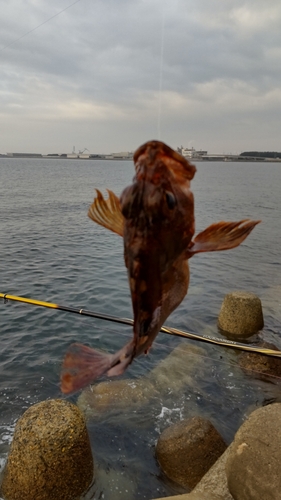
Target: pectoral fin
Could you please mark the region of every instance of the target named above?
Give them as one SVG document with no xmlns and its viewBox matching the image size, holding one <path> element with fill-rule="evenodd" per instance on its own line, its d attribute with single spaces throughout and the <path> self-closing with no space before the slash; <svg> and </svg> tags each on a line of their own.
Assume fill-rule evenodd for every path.
<svg viewBox="0 0 281 500">
<path fill-rule="evenodd" d="M 231 249 L 236 247 L 241 244 L 257 224 L 262 221 L 254 221 L 247 219 L 236 222 L 226 222 L 222 221 L 211 225 L 195 237 L 187 251 L 187 258 L 189 258 L 196 253 L 203 252 L 207 252 Z"/>
<path fill-rule="evenodd" d="M 112 191 L 108 190 L 107 189 L 109 196 L 107 200 L 103 197 L 102 193 L 98 190 L 96 190 L 97 196 L 94 200 L 88 211 L 88 215 L 93 221 L 118 234 L 123 237 L 124 218 L 121 211 L 119 199 Z"/>
</svg>

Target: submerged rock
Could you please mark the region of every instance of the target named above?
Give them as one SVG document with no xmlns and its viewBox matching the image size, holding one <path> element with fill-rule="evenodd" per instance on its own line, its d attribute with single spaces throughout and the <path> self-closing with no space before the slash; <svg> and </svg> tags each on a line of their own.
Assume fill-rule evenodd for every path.
<svg viewBox="0 0 281 500">
<path fill-rule="evenodd" d="M 173 393 L 182 391 L 185 386 L 194 387 L 194 375 L 200 371 L 202 372 L 207 354 L 206 350 L 201 347 L 191 345 L 188 343 L 181 343 L 149 373 L 148 378 L 159 391 L 167 390 L 168 389 L 173 391 Z M 202 359 L 204 360 L 202 364 Z"/>
<path fill-rule="evenodd" d="M 116 411 L 131 408 L 137 409 L 139 407 L 148 404 L 153 397 L 159 397 L 165 392 L 172 391 L 173 395 L 183 392 L 183 388 L 188 387 L 195 388 L 194 376 L 200 369 L 202 372 L 202 361 L 199 366 L 198 360 L 205 359 L 206 351 L 202 348 L 185 343 L 181 343 L 146 376 L 134 380 L 130 379 L 114 380 L 103 381 L 84 390 L 79 397 L 77 403 L 81 410 L 87 418 L 91 418 L 112 410 Z"/>
<path fill-rule="evenodd" d="M 89 439 L 83 415 L 76 406 L 64 400 L 49 400 L 36 404 L 29 408 L 17 422 L 13 439 L 1 486 L 1 492 L 6 500 L 73 500 L 80 496 L 90 485 L 93 475 L 93 461 Z"/>
<path fill-rule="evenodd" d="M 137 491 L 136 493 L 137 486 L 136 482 L 132 481 L 125 473 L 124 471 L 119 471 L 114 469 L 114 467 L 109 467 L 105 470 L 100 467 L 95 471 L 95 485 L 94 487 L 95 493 L 94 497 L 89 498 L 112 500 L 130 500 L 137 497 Z"/>
<path fill-rule="evenodd" d="M 194 417 L 191 419 L 179 422 L 164 430 L 159 439 L 156 448 L 156 456 L 163 471 L 169 478 L 184 487 L 194 488 L 204 475 L 222 454 L 226 450 L 226 445 L 219 433 L 209 421 L 201 417 Z"/>
<path fill-rule="evenodd" d="M 239 365 L 245 372 L 258 378 L 273 377 L 278 377 L 278 380 L 281 376 L 281 357 L 279 358 L 262 354 L 249 352 L 244 351 L 239 357 Z M 262 348 L 266 348 L 278 351 L 280 350 L 273 344 L 266 342 L 261 342 L 257 345 Z"/>
<path fill-rule="evenodd" d="M 192 491 L 192 492 L 186 494 L 161 498 L 156 499 L 159 500 L 229 500 L 226 497 L 211 493 L 212 492 L 204 493 L 197 493 L 196 491 Z M 233 500 L 233 497 L 231 497 L 231 500 Z"/>
<path fill-rule="evenodd" d="M 219 315 L 218 322 L 218 326 L 224 331 L 236 336 L 247 337 L 251 336 L 263 328 L 264 324 L 261 300 L 254 294 L 249 292 L 239 291 L 235 291 L 226 295 L 223 301 Z"/>
<path fill-rule="evenodd" d="M 128 379 L 122 380 L 104 381 L 96 385 L 89 387 L 82 392 L 78 399 L 77 403 L 79 407 L 84 414 L 86 418 L 88 418 L 113 410 L 121 410 L 130 407 L 138 407 L 148 403 L 150 399 L 155 393 L 155 389 L 151 383 L 145 378 L 135 380 Z"/>
<path fill-rule="evenodd" d="M 280 498 L 281 486 L 281 476 L 280 472 L 281 454 L 281 430 L 280 426 L 281 416 L 281 403 L 275 403 L 265 407 L 260 408 L 252 413 L 249 418 L 240 428 L 236 434 L 230 450 L 226 464 L 226 471 L 229 490 L 235 500 L 276 500 Z"/>
</svg>

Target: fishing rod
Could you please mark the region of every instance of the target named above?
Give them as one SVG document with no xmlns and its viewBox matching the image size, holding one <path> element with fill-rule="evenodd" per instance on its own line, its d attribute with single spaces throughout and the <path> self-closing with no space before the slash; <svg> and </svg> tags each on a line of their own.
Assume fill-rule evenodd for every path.
<svg viewBox="0 0 281 500">
<path fill-rule="evenodd" d="M 200 341 L 250 352 L 262 354 L 275 357 L 281 357 L 281 351 L 274 350 L 267 348 L 263 348 L 221 338 L 213 337 L 207 335 L 188 332 L 171 327 L 162 326 L 160 330 L 161 332 L 173 335 Z M 132 319 L 118 317 L 99 313 L 81 308 L 76 308 L 44 301 L 41 301 L 29 298 L 0 293 L 0 298 L 2 298 L 5 303 L 10 300 L 29 304 L 73 313 L 122 324 L 131 325 L 134 323 Z"/>
</svg>

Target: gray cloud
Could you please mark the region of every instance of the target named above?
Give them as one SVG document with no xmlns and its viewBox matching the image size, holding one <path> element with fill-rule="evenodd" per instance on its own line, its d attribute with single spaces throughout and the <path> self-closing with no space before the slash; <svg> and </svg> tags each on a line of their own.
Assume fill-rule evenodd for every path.
<svg viewBox="0 0 281 500">
<path fill-rule="evenodd" d="M 1 123 L 0 150 L 57 151 L 69 151 L 75 143 L 79 148 L 85 146 L 93 152 L 105 152 L 134 149 L 143 141 L 157 137 L 159 107 L 161 107 L 161 138 L 173 146 L 181 144 L 188 145 L 192 138 L 196 147 L 213 151 L 240 151 L 245 149 L 280 150 L 280 120 L 281 96 L 280 81 L 281 31 L 281 5 L 279 0 L 224 0 L 117 0 L 82 0 L 0 52 L 0 117 Z M 6 4 L 2 1 L 2 26 L 0 36 L 0 48 L 17 39 L 72 3 L 64 0 L 54 6 L 45 0 L 13 0 Z M 162 66 L 162 92 L 159 96 L 160 68 Z"/>
</svg>

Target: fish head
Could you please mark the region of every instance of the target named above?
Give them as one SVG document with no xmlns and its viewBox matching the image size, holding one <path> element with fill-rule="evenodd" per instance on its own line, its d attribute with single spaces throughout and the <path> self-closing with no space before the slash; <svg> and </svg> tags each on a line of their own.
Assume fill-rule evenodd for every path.
<svg viewBox="0 0 281 500">
<path fill-rule="evenodd" d="M 194 202 L 193 195 L 190 189 L 190 182 L 196 171 L 195 166 L 191 164 L 181 155 L 160 141 L 149 141 L 138 149 L 134 154 L 134 158 L 136 174 L 133 180 L 133 184 L 124 190 L 120 198 L 121 210 L 126 222 L 142 230 L 144 234 L 152 229 L 157 231 L 162 228 L 167 234 L 170 230 L 183 232 L 181 240 L 190 240 L 194 233 Z"/>
<path fill-rule="evenodd" d="M 182 156 L 160 141 L 150 141 L 139 148 L 134 155 L 135 168 L 136 172 L 132 185 L 126 188 L 121 195 L 120 200 L 121 210 L 124 217 L 124 247 L 125 261 L 128 271 L 130 288 L 134 313 L 135 333 L 144 345 L 147 338 L 157 334 L 159 327 L 171 311 L 163 311 L 163 303 L 169 303 L 167 296 L 174 287 L 178 267 L 185 250 L 190 242 L 194 233 L 194 204 L 193 195 L 190 189 L 190 182 L 197 169 Z"/>
</svg>

